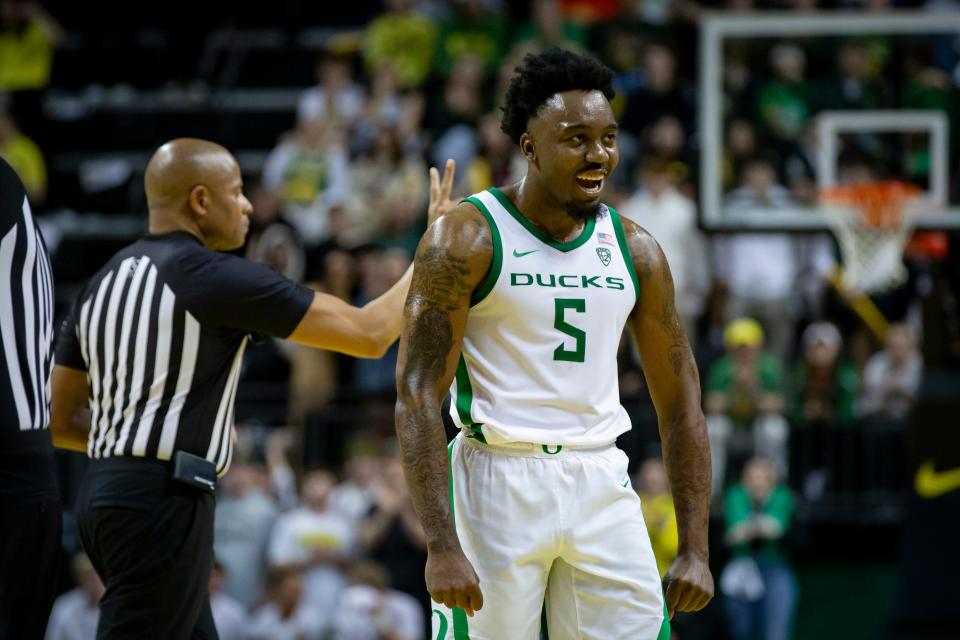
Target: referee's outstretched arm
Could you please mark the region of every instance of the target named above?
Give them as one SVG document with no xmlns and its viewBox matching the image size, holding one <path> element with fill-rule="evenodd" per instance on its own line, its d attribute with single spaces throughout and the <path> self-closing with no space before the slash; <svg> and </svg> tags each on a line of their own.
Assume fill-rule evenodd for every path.
<svg viewBox="0 0 960 640">
<path fill-rule="evenodd" d="M 289 339 L 301 344 L 367 358 L 379 358 L 399 336 L 403 305 L 412 279 L 412 268 L 385 294 L 359 309 L 331 295 L 308 290 L 260 264 L 221 252 L 238 248 L 245 242 L 252 206 L 245 196 L 239 165 L 227 149 L 202 139 L 177 139 L 160 147 L 147 165 L 145 184 L 149 214 L 149 235 L 117 253 L 81 290 L 59 332 L 52 381 L 51 435 L 55 446 L 101 457 L 112 455 L 149 455 L 153 450 L 166 455 L 179 444 L 175 422 L 182 415 L 200 413 L 203 394 L 215 394 L 213 434 L 224 433 L 231 418 L 236 379 L 247 334 L 254 333 Z M 452 208 L 453 162 L 448 160 L 441 182 L 437 169 L 431 169 L 428 223 Z M 230 447 L 215 442 L 210 447 L 209 458 Z M 137 422 L 148 423 L 137 441 Z"/>
<path fill-rule="evenodd" d="M 321 293 L 315 294 L 309 310 L 288 339 L 308 346 L 340 352 L 357 357 L 370 358 L 380 358 L 400 335 L 402 310 L 410 286 L 413 265 L 390 290 L 361 308 L 355 307 L 332 295 Z M 428 225 L 457 204 L 450 200 L 454 179 L 455 167 L 454 160 L 447 160 L 442 181 L 436 168 L 430 168 L 430 203 L 428 209 Z"/>
</svg>

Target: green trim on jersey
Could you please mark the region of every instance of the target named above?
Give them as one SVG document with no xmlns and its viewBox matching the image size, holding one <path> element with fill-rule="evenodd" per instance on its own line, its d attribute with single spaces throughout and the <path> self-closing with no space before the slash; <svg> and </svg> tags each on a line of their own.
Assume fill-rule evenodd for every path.
<svg viewBox="0 0 960 640">
<path fill-rule="evenodd" d="M 454 640 L 469 640 L 469 630 L 465 611 L 461 608 L 452 608 L 452 615 Z M 449 486 L 449 495 L 451 514 L 451 518 L 455 520 L 454 492 L 453 479 L 452 452 L 456 440 L 454 439 L 448 445 Z M 444 629 L 446 620 L 442 618 L 443 625 Z"/>
<path fill-rule="evenodd" d="M 611 220 L 614 227 L 620 249 L 627 268 L 634 285 L 637 299 L 639 299 L 640 293 L 640 288 L 633 260 L 626 239 L 625 234 L 620 216 L 616 210 L 612 207 L 608 207 L 611 216 Z"/>
<path fill-rule="evenodd" d="M 470 202 L 480 211 L 488 223 L 492 236 L 493 256 L 488 272 L 479 286 L 473 293 L 471 297 L 470 306 L 476 306 L 488 295 L 495 285 L 501 271 L 503 258 L 502 242 L 498 228 L 493 217 L 482 202 L 473 195 L 464 200 Z"/>
<path fill-rule="evenodd" d="M 587 220 L 581 233 L 578 237 L 567 242 L 558 242 L 549 236 L 518 211 L 511 201 L 497 188 L 492 188 L 488 190 L 512 216 L 528 231 L 543 243 L 563 252 L 567 252 L 582 246 L 593 234 L 596 222 L 593 217 Z"/>
<path fill-rule="evenodd" d="M 471 415 L 470 410 L 472 405 L 473 397 L 472 386 L 470 382 L 465 360 L 461 353 L 455 375 L 457 390 L 457 396 L 455 402 L 456 409 L 461 422 L 471 430 L 471 434 L 466 437 L 472 437 L 484 444 L 487 444 L 485 438 L 482 432 L 482 424 L 474 421 Z"/>
</svg>

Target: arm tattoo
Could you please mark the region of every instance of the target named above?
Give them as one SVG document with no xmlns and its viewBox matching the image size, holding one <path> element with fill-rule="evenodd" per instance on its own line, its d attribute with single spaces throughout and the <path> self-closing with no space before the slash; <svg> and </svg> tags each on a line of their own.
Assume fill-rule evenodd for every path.
<svg viewBox="0 0 960 640">
<path fill-rule="evenodd" d="M 710 504 L 711 462 L 703 414 L 698 410 L 681 409 L 669 419 L 661 430 L 664 460 L 674 501 L 680 536 L 681 551 L 693 550 L 708 554 L 708 531 Z"/>
<path fill-rule="evenodd" d="M 666 270 L 661 275 L 661 287 L 663 291 L 663 300 L 660 318 L 660 324 L 668 343 L 667 356 L 675 376 L 680 377 L 686 367 L 695 367 L 692 360 L 692 355 L 683 329 L 678 316 L 675 304 L 675 290 Z M 646 278 L 653 278 L 652 268 L 647 264 Z"/>
<path fill-rule="evenodd" d="M 458 543 L 451 513 L 449 493 L 449 465 L 444 430 L 434 389 L 445 374 L 448 356 L 453 347 L 453 326 L 449 313 L 459 308 L 472 289 L 465 280 L 471 271 L 465 260 L 451 256 L 444 248 L 430 247 L 421 252 L 405 311 L 409 321 L 409 328 L 396 413 L 396 426 L 405 474 L 415 509 L 431 551 L 446 551 L 457 547 Z"/>
<path fill-rule="evenodd" d="M 657 342 L 655 349 L 666 347 L 667 360 L 675 375 L 675 379 L 664 376 L 659 383 L 669 400 L 657 406 L 663 455 L 676 510 L 681 554 L 691 551 L 707 556 L 711 474 L 710 450 L 705 421 L 700 405 L 699 383 L 695 363 L 675 306 L 675 294 L 667 267 L 656 259 L 658 250 L 637 235 L 635 266 L 643 289 L 644 283 L 649 284 L 653 293 L 661 293 L 663 299 L 659 304 L 654 301 L 651 307 L 643 310 L 647 319 L 659 324 L 658 331 L 650 331 L 650 340 Z"/>
<path fill-rule="evenodd" d="M 635 249 L 634 266 L 640 283 L 649 283 L 656 277 L 660 277 L 664 295 L 663 305 L 660 311 L 660 324 L 668 341 L 667 356 L 675 376 L 680 377 L 686 367 L 693 367 L 692 356 L 684 331 L 678 319 L 674 301 L 675 295 L 674 288 L 666 272 L 658 274 L 659 268 L 656 264 L 651 251 L 659 251 L 648 246 L 638 245 Z"/>
<path fill-rule="evenodd" d="M 432 304 L 445 308 L 449 311 L 455 310 L 458 302 L 465 294 L 469 294 L 471 289 L 464 281 L 464 277 L 470 273 L 464 259 L 454 257 L 442 248 L 436 247 L 428 247 L 418 256 L 419 268 L 415 270 L 408 303 Z"/>
<path fill-rule="evenodd" d="M 672 299 L 673 291 L 671 286 L 667 292 L 671 295 L 665 297 L 663 304 L 661 319 L 661 325 L 669 339 L 668 356 L 673 371 L 676 376 L 680 376 L 686 366 L 692 366 L 691 355 L 686 337 L 677 315 L 674 300 Z"/>
<path fill-rule="evenodd" d="M 452 325 L 446 312 L 437 306 L 426 304 L 412 321 L 407 349 L 408 357 L 403 373 L 404 379 L 424 379 L 424 382 L 431 382 L 441 377 L 445 369 L 447 354 L 452 346 Z"/>
</svg>

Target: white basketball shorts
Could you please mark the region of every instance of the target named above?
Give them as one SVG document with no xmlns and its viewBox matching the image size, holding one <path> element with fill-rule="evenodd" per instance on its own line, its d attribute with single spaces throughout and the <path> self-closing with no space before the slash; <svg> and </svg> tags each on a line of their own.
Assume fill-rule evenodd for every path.
<svg viewBox="0 0 960 640">
<path fill-rule="evenodd" d="M 437 640 L 539 640 L 542 624 L 548 640 L 668 640 L 671 633 L 666 617 L 661 583 L 638 498 L 629 481 L 627 456 L 612 444 L 589 449 L 527 444 L 490 446 L 460 435 L 450 443 L 451 496 L 456 528 L 462 548 L 477 573 L 484 599 L 483 608 L 470 618 L 460 609 L 451 610 L 434 602 L 432 618 L 433 637 Z"/>
</svg>

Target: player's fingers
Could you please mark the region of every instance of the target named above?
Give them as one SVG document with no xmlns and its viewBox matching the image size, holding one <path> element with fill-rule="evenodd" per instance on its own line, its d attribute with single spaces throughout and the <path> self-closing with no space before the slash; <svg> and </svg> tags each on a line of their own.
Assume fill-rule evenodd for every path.
<svg viewBox="0 0 960 640">
<path fill-rule="evenodd" d="M 709 602 L 713 599 L 713 595 L 712 591 L 704 590 L 698 600 L 696 610 L 698 611 L 706 607 Z"/>
<path fill-rule="evenodd" d="M 483 603 L 483 597 L 481 589 L 477 586 L 472 586 L 468 591 L 469 604 L 472 609 L 476 611 L 482 609 Z"/>
<path fill-rule="evenodd" d="M 448 159 L 445 166 L 444 171 L 443 182 L 441 192 L 442 199 L 446 200 L 449 198 L 452 192 L 455 172 L 455 161 L 452 159 Z"/>
<path fill-rule="evenodd" d="M 677 605 L 680 599 L 681 594 L 679 586 L 676 581 L 670 581 L 667 585 L 665 591 L 665 599 L 670 619 L 672 619 L 674 613 L 677 608 Z"/>
<path fill-rule="evenodd" d="M 455 592 L 451 591 L 446 591 L 443 595 L 443 604 L 448 608 L 452 609 L 459 605 L 457 603 L 457 598 Z"/>
<path fill-rule="evenodd" d="M 463 590 L 458 592 L 456 598 L 456 606 L 463 609 L 469 615 L 473 616 L 473 609 L 470 604 L 468 592 L 470 590 Z"/>
<path fill-rule="evenodd" d="M 684 598 L 678 606 L 679 610 L 691 612 L 698 611 L 705 607 L 712 597 L 711 592 L 701 584 L 695 582 L 686 586 L 684 590 L 686 594 Z"/>
<path fill-rule="evenodd" d="M 679 611 L 688 612 L 694 610 L 692 606 L 696 595 L 692 587 L 688 585 L 683 585 L 681 589 L 681 595 L 676 604 L 675 608 Z"/>
</svg>

